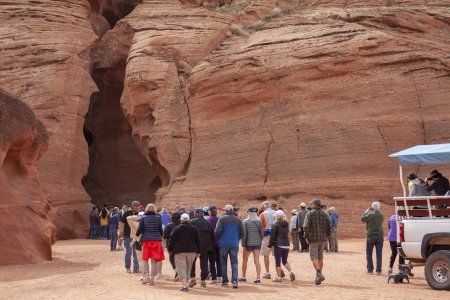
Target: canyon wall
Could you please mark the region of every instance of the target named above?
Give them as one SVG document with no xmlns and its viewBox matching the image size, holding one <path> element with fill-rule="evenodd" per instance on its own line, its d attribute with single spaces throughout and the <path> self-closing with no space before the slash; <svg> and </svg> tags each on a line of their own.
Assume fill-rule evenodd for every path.
<svg viewBox="0 0 450 300">
<path fill-rule="evenodd" d="M 30 108 L 23 102 L 0 90 L 0 204 L 3 215 L 0 221 L 2 253 L 0 257 L 0 265 L 35 263 L 51 259 L 51 246 L 55 241 L 55 227 L 51 219 L 54 213 L 47 199 L 47 194 L 42 190 L 38 171 L 35 164 L 46 151 L 49 144 L 49 137 L 43 124 L 37 119 Z"/>
<path fill-rule="evenodd" d="M 386 156 L 400 149 L 418 144 L 448 142 L 450 120 L 449 91 L 450 15 L 449 4 L 444 1 L 339 1 L 255 0 L 251 1 L 151 0 L 30 1 L 4 1 L 0 11 L 0 88 L 16 96 L 29 106 L 47 130 L 50 140 L 47 153 L 37 164 L 43 192 L 54 209 L 50 215 L 56 224 L 58 238 L 86 237 L 88 225 L 87 215 L 90 203 L 119 205 L 137 199 L 145 203 L 155 201 L 160 205 L 217 204 L 231 203 L 243 208 L 271 198 L 288 210 L 317 196 L 341 212 L 342 236 L 363 236 L 359 215 L 374 199 L 390 205 L 392 196 L 400 191 L 396 162 Z M 411 169 L 424 177 L 429 170 L 423 167 Z M 390 206 L 384 208 L 387 214 L 393 212 Z"/>
</svg>

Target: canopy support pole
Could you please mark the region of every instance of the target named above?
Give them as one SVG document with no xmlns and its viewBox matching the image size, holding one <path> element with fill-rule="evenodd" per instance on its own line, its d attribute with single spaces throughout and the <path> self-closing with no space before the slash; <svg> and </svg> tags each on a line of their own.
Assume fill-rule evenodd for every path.
<svg viewBox="0 0 450 300">
<path fill-rule="evenodd" d="M 406 212 L 406 217 L 409 218 L 409 212 L 406 199 L 406 190 L 405 185 L 403 179 L 403 172 L 402 167 L 400 164 L 399 167 L 400 180 L 403 191 L 403 196 L 404 204 Z"/>
</svg>

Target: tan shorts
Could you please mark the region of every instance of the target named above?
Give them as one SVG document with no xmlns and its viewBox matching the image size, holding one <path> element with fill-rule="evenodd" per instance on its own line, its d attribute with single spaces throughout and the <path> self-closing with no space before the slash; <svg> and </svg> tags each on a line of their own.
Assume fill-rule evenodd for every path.
<svg viewBox="0 0 450 300">
<path fill-rule="evenodd" d="M 272 249 L 268 247 L 270 239 L 270 235 L 263 237 L 262 242 L 261 252 L 260 252 L 262 256 L 270 256 L 271 252 L 272 254 Z"/>
<path fill-rule="evenodd" d="M 317 260 L 323 260 L 323 255 L 325 248 L 326 242 L 312 242 L 314 243 L 310 243 L 309 246 L 310 257 L 312 261 Z"/>
</svg>

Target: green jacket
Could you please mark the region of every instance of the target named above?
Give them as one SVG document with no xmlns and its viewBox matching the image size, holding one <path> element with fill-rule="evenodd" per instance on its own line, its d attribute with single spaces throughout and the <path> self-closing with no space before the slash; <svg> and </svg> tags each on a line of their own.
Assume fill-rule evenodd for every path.
<svg viewBox="0 0 450 300">
<path fill-rule="evenodd" d="M 384 220 L 384 216 L 379 210 L 375 210 L 364 214 L 361 219 L 361 221 L 366 223 L 366 234 L 369 235 L 378 235 L 382 236 L 384 235 L 383 224 Z"/>
</svg>

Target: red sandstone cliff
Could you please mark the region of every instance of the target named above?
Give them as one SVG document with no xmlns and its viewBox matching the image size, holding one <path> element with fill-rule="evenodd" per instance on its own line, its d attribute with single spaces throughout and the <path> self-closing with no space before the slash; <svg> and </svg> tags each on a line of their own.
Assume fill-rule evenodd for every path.
<svg viewBox="0 0 450 300">
<path fill-rule="evenodd" d="M 0 205 L 2 210 L 0 242 L 2 246 L 2 254 L 0 258 L 0 265 L 35 263 L 51 259 L 51 246 L 55 241 L 55 227 L 51 220 L 52 210 L 46 195 L 41 188 L 39 174 L 34 163 L 40 159 L 47 149 L 49 142 L 49 137 L 43 124 L 36 119 L 31 109 L 24 103 L 0 90 L 0 128 L 1 132 L 0 139 Z"/>
<path fill-rule="evenodd" d="M 371 1 L 299 1 L 295 0 L 211 1 L 189 0 L 46 1 L 3 4 L 0 14 L 0 87 L 20 97 L 46 126 L 51 139 L 48 151 L 38 165 L 43 187 L 55 209 L 58 237 L 86 236 L 89 201 L 119 205 L 132 199 L 165 203 L 233 203 L 244 206 L 272 198 L 288 209 L 317 195 L 341 212 L 344 235 L 360 235 L 359 213 L 373 200 L 388 202 L 399 189 L 395 162 L 387 158 L 387 154 L 414 144 L 448 142 L 450 119 L 449 92 L 450 12 L 446 1 Z"/>
</svg>

